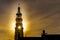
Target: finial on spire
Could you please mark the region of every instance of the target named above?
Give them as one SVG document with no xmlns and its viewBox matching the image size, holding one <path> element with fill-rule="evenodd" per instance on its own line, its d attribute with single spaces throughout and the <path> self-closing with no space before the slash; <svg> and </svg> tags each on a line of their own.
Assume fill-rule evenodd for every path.
<svg viewBox="0 0 60 40">
<path fill-rule="evenodd" d="M 18 3 L 18 11 L 20 14 L 20 3 Z"/>
</svg>

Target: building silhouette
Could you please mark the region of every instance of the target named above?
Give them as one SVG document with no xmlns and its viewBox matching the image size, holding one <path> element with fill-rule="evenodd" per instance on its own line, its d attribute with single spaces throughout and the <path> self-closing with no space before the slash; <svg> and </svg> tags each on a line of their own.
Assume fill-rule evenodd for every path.
<svg viewBox="0 0 60 40">
<path fill-rule="evenodd" d="M 22 19 L 22 15 L 20 11 L 20 7 L 18 5 L 18 11 L 16 15 L 17 17 L 16 16 L 16 21 L 15 34 L 15 40 L 20 40 L 23 36 L 24 39 L 31 40 L 37 39 L 42 40 L 60 40 L 60 34 L 47 34 L 44 29 L 42 32 L 43 32 L 41 36 L 42 37 L 32 37 L 34 38 L 30 37 L 31 38 L 24 37 L 23 32 Z"/>
<path fill-rule="evenodd" d="M 22 20 L 22 15 L 20 11 L 20 7 L 18 5 L 18 11 L 16 15 L 17 17 L 16 18 L 16 22 L 15 33 L 15 40 L 19 40 L 22 36 L 23 38 L 23 31 Z"/>
<path fill-rule="evenodd" d="M 49 34 L 44 31 L 46 30 L 43 30 L 43 32 L 41 36 L 42 40 L 60 40 L 60 34 Z"/>
</svg>

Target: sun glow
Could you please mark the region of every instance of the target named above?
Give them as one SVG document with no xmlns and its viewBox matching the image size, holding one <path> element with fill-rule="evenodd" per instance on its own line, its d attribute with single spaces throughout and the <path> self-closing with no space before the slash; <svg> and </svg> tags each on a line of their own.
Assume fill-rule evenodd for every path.
<svg viewBox="0 0 60 40">
<path fill-rule="evenodd" d="M 27 23 L 23 22 L 23 32 L 26 32 L 27 26 L 26 28 L 26 24 Z"/>
<path fill-rule="evenodd" d="M 23 22 L 23 32 L 26 32 L 27 29 L 26 24 L 27 23 Z M 12 31 L 16 32 L 15 31 L 15 27 L 16 27 L 15 23 L 16 22 L 12 23 Z"/>
<path fill-rule="evenodd" d="M 19 26 L 18 28 L 20 31 L 21 27 L 21 26 Z"/>
<path fill-rule="evenodd" d="M 15 23 L 16 22 L 12 23 L 12 31 L 16 32 L 15 31 L 15 27 L 16 27 Z"/>
</svg>

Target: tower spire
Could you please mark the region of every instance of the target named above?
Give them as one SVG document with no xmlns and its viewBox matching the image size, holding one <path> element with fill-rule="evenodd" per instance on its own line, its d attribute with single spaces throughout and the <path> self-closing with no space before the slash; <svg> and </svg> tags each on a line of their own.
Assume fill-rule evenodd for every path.
<svg viewBox="0 0 60 40">
<path fill-rule="evenodd" d="M 18 11 L 20 14 L 20 3 L 18 3 Z"/>
<path fill-rule="evenodd" d="M 20 11 L 20 3 L 18 3 L 18 11 L 16 15 L 17 17 L 16 18 L 16 22 L 15 33 L 15 40 L 20 40 L 20 37 L 23 37 L 23 31 L 22 20 L 22 13 Z"/>
</svg>

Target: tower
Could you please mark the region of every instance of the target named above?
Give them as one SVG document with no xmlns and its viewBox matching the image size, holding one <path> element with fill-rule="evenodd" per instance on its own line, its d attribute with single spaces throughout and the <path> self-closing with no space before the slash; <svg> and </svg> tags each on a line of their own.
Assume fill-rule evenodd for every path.
<svg viewBox="0 0 60 40">
<path fill-rule="evenodd" d="M 46 40 L 46 35 L 45 30 L 43 30 L 42 37 L 43 40 Z"/>
<path fill-rule="evenodd" d="M 17 17 L 16 18 L 16 22 L 15 33 L 15 40 L 19 40 L 22 36 L 23 38 L 23 31 L 22 20 L 22 15 L 20 11 L 20 7 L 18 5 L 18 11 L 16 15 Z"/>
</svg>

